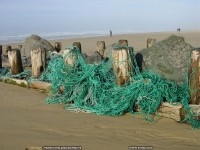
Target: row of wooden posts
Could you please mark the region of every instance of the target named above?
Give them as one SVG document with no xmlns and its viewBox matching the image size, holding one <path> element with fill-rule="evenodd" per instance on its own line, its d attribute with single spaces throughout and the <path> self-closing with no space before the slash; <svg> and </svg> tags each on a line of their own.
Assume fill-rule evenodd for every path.
<svg viewBox="0 0 200 150">
<path fill-rule="evenodd" d="M 120 87 L 126 83 L 130 80 L 131 76 L 130 72 L 134 70 L 130 70 L 131 66 L 133 62 L 128 59 L 130 59 L 130 55 L 133 51 L 128 45 L 128 40 L 119 40 L 118 44 L 122 46 L 117 48 L 117 47 L 112 50 L 113 64 L 113 70 L 116 76 L 116 82 Z M 190 76 L 189 83 L 191 91 L 195 91 L 190 93 L 191 97 L 190 106 L 193 111 L 198 114 L 200 113 L 200 56 L 200 49 L 194 49 L 191 53 L 191 67 L 189 71 L 191 75 Z M 181 104 L 175 106 L 165 102 L 161 104 L 158 110 L 158 114 L 161 116 L 167 117 L 175 120 L 179 122 L 185 118 L 185 112 Z M 32 76 L 38 77 L 42 72 L 45 68 L 45 61 L 46 54 L 44 49 L 39 48 L 31 50 L 32 72 Z M 21 54 L 19 49 L 12 50 L 10 46 L 7 47 L 9 61 L 11 66 L 11 70 L 12 74 L 17 74 L 23 71 L 23 68 L 21 58 Z M 34 82 L 29 84 L 25 81 L 14 80 L 15 82 L 24 83 L 28 84 L 29 87 L 39 89 L 50 89 L 51 84 L 39 81 Z M 106 47 L 104 41 L 97 41 L 96 45 L 96 49 L 100 55 L 104 56 L 104 52 Z M 55 44 L 55 49 L 58 53 L 61 49 L 61 43 L 57 42 Z M 79 48 L 80 52 L 82 52 L 81 43 L 79 42 L 74 42 L 73 45 Z M 2 46 L 0 46 L 0 56 L 2 55 Z M 196 115 L 195 118 L 200 120 L 200 115 Z M 1 58 L 0 58 L 0 67 L 2 67 Z M 59 90 L 63 92 L 62 86 Z M 136 107 L 134 110 L 140 109 Z M 193 73 L 195 69 L 196 73 Z M 155 40 L 153 42 L 155 45 Z M 150 40 L 152 44 L 152 40 Z"/>
<path fill-rule="evenodd" d="M 120 40 L 119 39 L 118 44 L 125 47 L 114 48 L 112 51 L 113 66 L 113 70 L 116 76 L 116 83 L 120 86 L 124 85 L 126 82 L 130 80 L 131 76 L 130 72 L 134 71 L 129 69 L 134 65 L 133 63 L 130 59 L 129 55 L 132 53 L 132 48 L 131 50 L 128 46 L 128 41 L 126 40 Z M 200 52 L 200 48 L 198 48 L 191 51 L 191 66 L 189 72 L 190 73 L 189 84 L 191 91 L 191 103 L 194 104 L 200 105 Z M 39 77 L 46 66 L 46 52 L 40 48 L 39 48 L 31 50 L 32 76 Z M 6 51 L 8 52 L 8 56 L 11 69 L 11 73 L 15 75 L 20 73 L 23 72 L 23 66 L 21 57 L 21 53 L 19 49 L 21 49 L 21 44 L 18 49 L 11 49 L 11 45 L 6 47 Z M 96 45 L 96 49 L 98 53 L 104 57 L 104 52 L 106 47 L 104 41 L 97 41 Z M 56 41 L 55 45 L 55 49 L 58 53 L 61 49 L 61 43 Z M 73 46 L 76 46 L 82 53 L 81 43 L 79 42 L 75 42 L 74 41 Z M 2 45 L 0 45 L 0 68 L 2 68 Z M 155 44 L 155 39 L 147 39 L 147 44 L 150 43 L 152 47 L 152 43 Z"/>
<path fill-rule="evenodd" d="M 97 51 L 103 56 L 104 56 L 105 44 L 105 42 L 103 41 L 97 41 Z M 148 38 L 147 41 L 147 48 L 149 48 L 154 45 L 155 45 L 156 41 L 155 39 Z M 60 42 L 55 42 L 54 47 L 57 52 L 59 52 L 62 48 L 62 46 Z M 2 49 L 2 45 L 0 45 L 0 68 L 2 68 L 2 57 L 1 57 L 3 52 Z M 74 46 L 78 47 L 81 52 L 82 52 L 81 43 L 79 42 L 74 42 L 73 45 Z M 126 40 L 119 40 L 119 44 L 122 45 L 128 46 L 128 41 Z M 9 45 L 7 46 L 6 47 L 6 54 L 9 51 L 13 50 L 12 49 L 10 45 Z M 18 46 L 17 50 L 18 48 L 21 52 L 22 46 L 23 45 L 18 45 Z M 21 53 L 23 52 L 20 53 L 24 56 L 25 54 L 25 52 Z M 18 53 L 20 52 L 15 52 Z"/>
</svg>

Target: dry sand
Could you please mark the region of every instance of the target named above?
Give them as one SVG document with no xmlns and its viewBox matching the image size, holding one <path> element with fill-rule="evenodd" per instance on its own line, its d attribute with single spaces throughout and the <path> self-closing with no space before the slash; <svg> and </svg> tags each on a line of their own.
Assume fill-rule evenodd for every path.
<svg viewBox="0 0 200 150">
<path fill-rule="evenodd" d="M 133 46 L 136 52 L 144 48 L 146 48 L 146 44 L 147 38 L 154 38 L 158 41 L 162 40 L 170 36 L 171 35 L 183 36 L 185 39 L 185 41 L 192 45 L 194 47 L 200 47 L 200 30 L 190 30 L 192 31 L 173 32 L 157 32 L 147 33 L 129 34 L 119 35 L 115 35 L 111 37 L 107 36 L 94 37 L 82 38 L 71 39 L 53 40 L 49 42 L 53 45 L 54 45 L 55 41 L 60 41 L 63 49 L 68 46 L 72 45 L 73 42 L 81 42 L 82 47 L 82 51 L 84 54 L 84 52 L 90 55 L 92 53 L 96 51 L 96 42 L 99 41 L 105 41 L 106 45 L 107 46 L 112 45 L 110 44 L 116 43 L 121 39 L 127 39 L 129 44 L 129 46 Z M 11 44 L 12 48 L 17 48 L 18 44 L 19 43 L 15 44 Z M 5 44 L 7 45 L 3 45 L 3 50 L 5 53 L 5 46 L 10 44 Z"/>
<path fill-rule="evenodd" d="M 165 118 L 158 118 L 157 123 L 149 123 L 145 121 L 143 116 L 139 115 L 133 115 L 128 114 L 118 117 L 100 116 L 95 114 L 79 113 L 71 112 L 64 109 L 64 105 L 47 105 L 43 103 L 43 101 L 47 95 L 46 93 L 7 84 L 0 82 L 0 150 L 23 150 L 27 147 L 32 146 L 82 146 L 84 150 L 128 150 L 128 146 L 153 146 L 153 150 L 180 150 L 196 150 L 200 149 L 200 130 L 193 130 L 190 125 L 177 123 L 173 120 Z M 126 39 L 129 41 L 129 45 L 134 46 L 136 51 L 146 47 L 146 40 L 148 37 L 155 38 L 159 41 L 173 34 L 179 35 L 185 37 L 185 40 L 194 47 L 200 47 L 200 31 L 187 31 L 189 32 L 173 33 L 154 33 L 122 35 L 118 35 L 111 37 L 102 37 L 86 38 L 66 40 L 60 40 L 64 47 L 71 44 L 75 41 L 82 42 L 83 52 L 90 53 L 95 50 L 96 41 L 103 40 L 109 45 L 116 42 L 120 39 Z M 17 45 L 12 43 L 13 47 Z"/>
</svg>

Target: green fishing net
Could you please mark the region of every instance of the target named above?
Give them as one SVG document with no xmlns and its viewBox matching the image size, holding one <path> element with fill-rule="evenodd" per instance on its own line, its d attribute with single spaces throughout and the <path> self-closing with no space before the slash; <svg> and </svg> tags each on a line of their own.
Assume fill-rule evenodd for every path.
<svg viewBox="0 0 200 150">
<path fill-rule="evenodd" d="M 189 106 L 190 95 L 189 94 L 188 80 L 184 84 L 180 85 L 173 81 L 168 80 L 154 73 L 147 70 L 141 73 L 140 72 L 134 57 L 134 52 L 132 47 L 122 47 L 130 50 L 128 61 L 130 78 L 127 83 L 122 86 L 116 85 L 116 75 L 113 70 L 113 61 L 111 56 L 108 58 L 104 59 L 98 64 L 87 64 L 87 63 L 84 57 L 76 47 L 68 47 L 70 51 L 63 56 L 55 53 L 52 54 L 50 62 L 48 66 L 39 79 L 39 80 L 51 83 L 51 90 L 48 97 L 45 99 L 45 103 L 50 104 L 66 104 L 66 109 L 81 109 L 87 111 L 93 112 L 100 115 L 118 116 L 127 113 L 135 114 L 135 106 L 139 107 L 141 112 L 145 114 L 148 121 L 155 121 L 155 117 L 151 117 L 157 115 L 157 111 L 163 101 L 166 101 L 170 103 L 181 103 L 184 107 L 186 114 L 186 116 L 183 122 L 188 122 L 195 128 L 200 128 L 200 122 L 195 118 L 195 114 Z M 27 80 L 31 82 L 30 71 L 21 73 L 20 76 L 30 77 Z M 0 70 L 2 76 L 9 75 L 4 70 Z M 123 48 L 118 46 L 116 49 Z M 124 61 L 118 63 L 124 64 Z M 189 77 L 186 74 L 186 80 Z"/>
<path fill-rule="evenodd" d="M 71 47 L 70 52 L 63 57 L 57 54 L 53 55 L 47 69 L 39 79 L 43 81 L 51 82 L 51 94 L 45 99 L 45 103 L 50 104 L 66 104 L 66 109 L 81 109 L 93 112 L 100 115 L 118 116 L 127 113 L 134 113 L 134 107 L 139 106 L 141 112 L 145 113 L 147 121 L 155 121 L 151 116 L 153 113 L 156 116 L 158 108 L 164 100 L 170 103 L 179 103 L 183 104 L 186 114 L 186 118 L 182 121 L 189 122 L 193 127 L 198 128 L 200 127 L 200 121 L 194 118 L 194 114 L 188 104 L 190 98 L 189 94 L 188 81 L 185 84 L 179 85 L 173 81 L 167 80 L 158 75 L 147 70 L 141 73 L 137 65 L 133 65 L 135 61 L 133 50 L 130 54 L 128 60 L 131 67 L 130 71 L 131 79 L 124 85 L 119 87 L 116 83 L 116 76 L 113 71 L 112 58 L 102 60 L 100 64 L 87 64 L 86 61 L 80 52 L 76 47 Z M 74 63 L 70 64 L 65 61 L 74 58 L 76 58 Z M 134 49 L 129 47 L 123 47 L 126 49 Z M 62 93 L 60 90 L 61 86 L 64 90 Z"/>
</svg>

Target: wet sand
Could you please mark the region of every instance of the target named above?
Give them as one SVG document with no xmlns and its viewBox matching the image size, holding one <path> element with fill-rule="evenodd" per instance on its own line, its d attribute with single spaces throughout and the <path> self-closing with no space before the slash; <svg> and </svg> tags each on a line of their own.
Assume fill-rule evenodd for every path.
<svg viewBox="0 0 200 150">
<path fill-rule="evenodd" d="M 64 109 L 64 105 L 49 105 L 42 103 L 47 94 L 32 89 L 28 89 L 0 82 L 0 120 L 0 150 L 9 150 L 13 149 L 17 150 L 21 150 L 31 146 L 82 146 L 84 150 L 128 150 L 128 146 L 153 146 L 155 150 L 166 149 L 186 150 L 191 149 L 196 150 L 200 148 L 200 130 L 193 130 L 189 124 L 180 124 L 173 120 L 159 117 L 157 122 L 153 123 L 146 122 L 143 115 L 134 115 L 128 114 L 119 117 L 101 116 L 91 113 L 81 113 L 83 112 L 76 113 Z"/>
</svg>

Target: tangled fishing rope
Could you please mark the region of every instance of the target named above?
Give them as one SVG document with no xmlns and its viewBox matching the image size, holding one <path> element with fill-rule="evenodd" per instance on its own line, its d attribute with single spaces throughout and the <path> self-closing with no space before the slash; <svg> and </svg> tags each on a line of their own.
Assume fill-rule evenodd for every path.
<svg viewBox="0 0 200 150">
<path fill-rule="evenodd" d="M 66 109 L 72 110 L 73 109 L 80 109 L 93 112 L 97 114 L 113 116 L 118 116 L 128 112 L 131 113 L 135 113 L 133 109 L 135 105 L 139 106 L 142 112 L 146 114 L 146 119 L 149 121 L 154 121 L 150 114 L 156 114 L 157 111 L 164 99 L 170 103 L 174 102 L 181 103 L 184 107 L 186 113 L 186 117 L 182 122 L 188 122 L 195 128 L 200 128 L 200 121 L 194 118 L 194 114 L 188 104 L 190 98 L 189 93 L 188 82 L 179 86 L 173 81 L 169 81 L 154 73 L 147 71 L 140 73 L 137 65 L 132 66 L 132 72 L 130 72 L 132 78 L 123 86 L 116 85 L 115 80 L 115 75 L 112 69 L 112 59 L 104 59 L 100 64 L 87 64 L 84 58 L 80 52 L 76 47 L 72 47 L 70 52 L 63 57 L 63 56 L 56 54 L 52 55 L 50 63 L 39 79 L 51 83 L 51 91 L 49 96 L 45 99 L 45 103 L 50 104 L 66 104 Z M 77 58 L 74 64 L 66 64 L 66 60 L 73 57 Z M 61 93 L 60 91 L 61 86 L 65 90 Z M 129 59 L 134 58 L 133 54 L 131 54 Z"/>
<path fill-rule="evenodd" d="M 47 81 L 52 83 L 52 87 L 50 95 L 46 98 L 45 103 L 50 104 L 66 104 L 66 109 L 74 109 L 79 108 L 99 114 L 105 115 L 116 116 L 121 115 L 128 112 L 134 113 L 134 106 L 137 105 L 139 106 L 142 112 L 146 114 L 146 119 L 149 121 L 154 121 L 150 114 L 156 114 L 157 110 L 165 98 L 169 103 L 175 102 L 183 104 L 185 110 L 187 115 L 183 122 L 189 122 L 193 127 L 198 128 L 200 127 L 200 121 L 194 118 L 194 115 L 188 104 L 190 96 L 189 95 L 188 84 L 178 85 L 174 81 L 169 81 L 151 72 L 147 71 L 140 73 L 137 65 L 132 67 L 134 71 L 130 73 L 133 75 L 131 80 L 124 86 L 120 86 L 116 85 L 115 80 L 115 76 L 112 69 L 112 59 L 104 60 L 99 64 L 87 64 L 85 60 L 79 50 L 73 47 L 69 54 L 64 57 L 57 55 L 52 56 L 51 60 L 46 70 L 41 77 L 40 80 Z M 65 60 L 75 56 L 76 60 L 73 65 L 65 63 Z M 60 92 L 60 87 L 64 88 L 64 92 Z M 134 58 L 133 54 L 129 57 Z"/>
</svg>

